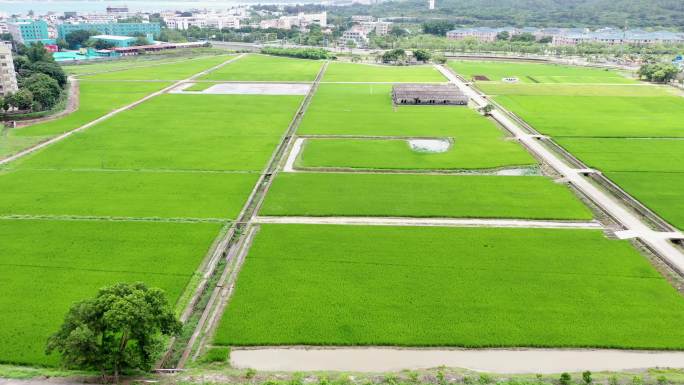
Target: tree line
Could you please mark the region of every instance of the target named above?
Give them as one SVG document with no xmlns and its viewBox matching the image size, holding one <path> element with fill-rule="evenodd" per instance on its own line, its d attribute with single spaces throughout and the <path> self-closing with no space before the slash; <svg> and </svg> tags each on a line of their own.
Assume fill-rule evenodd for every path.
<svg viewBox="0 0 684 385">
<path fill-rule="evenodd" d="M 42 43 L 36 43 L 29 46 L 19 45 L 14 60 L 14 64 L 19 88 L 17 92 L 5 95 L 0 101 L 0 106 L 4 111 L 17 110 L 24 112 L 37 112 L 50 110 L 59 102 L 67 82 L 67 76 L 59 65 L 54 60 L 51 53 L 46 50 Z"/>
</svg>

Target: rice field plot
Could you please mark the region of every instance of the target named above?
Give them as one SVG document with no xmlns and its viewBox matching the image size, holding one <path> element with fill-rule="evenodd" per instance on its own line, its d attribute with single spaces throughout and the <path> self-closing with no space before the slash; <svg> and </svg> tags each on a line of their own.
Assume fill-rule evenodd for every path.
<svg viewBox="0 0 684 385">
<path fill-rule="evenodd" d="M 555 136 L 590 137 L 684 137 L 684 99 L 669 96 L 657 97 L 613 97 L 591 96 L 528 96 L 507 95 L 495 98 L 506 108 L 515 113 L 544 134 Z"/>
<path fill-rule="evenodd" d="M 636 80 L 626 77 L 612 70 L 585 67 L 561 65 L 549 63 L 534 63 L 479 61 L 449 61 L 448 64 L 453 70 L 467 79 L 471 79 L 477 76 L 485 76 L 490 81 L 501 81 L 506 78 L 517 78 L 520 83 L 598 83 L 623 84 L 636 83 Z"/>
<path fill-rule="evenodd" d="M 93 296 L 99 288 L 120 282 L 133 282 L 142 281 L 165 290 L 171 303 L 175 303 L 185 289 L 220 228 L 220 224 L 200 223 L 191 224 L 94 221 L 0 220 L 0 288 L 3 294 L 0 298 L 0 311 L 3 315 L 3 326 L 0 330 L 0 362 L 33 365 L 57 365 L 58 355 L 46 356 L 44 352 L 47 338 L 58 329 L 66 312 L 72 303 Z"/>
<path fill-rule="evenodd" d="M 107 72 L 90 75 L 82 75 L 81 79 L 96 80 L 162 80 L 166 81 L 175 80 L 182 80 L 187 78 L 202 71 L 216 66 L 238 55 L 218 55 L 198 58 L 188 58 L 167 63 L 161 63 L 151 67 L 147 66 L 111 72 Z"/>
<path fill-rule="evenodd" d="M 530 176 L 503 177 L 499 176 L 464 176 L 442 175 L 314 173 L 280 173 L 274 181 L 260 214 L 267 216 L 315 216 L 428 217 L 554 219 L 587 220 L 592 218 L 592 214 L 565 186 L 555 183 L 546 177 Z"/>
<path fill-rule="evenodd" d="M 105 83 L 85 81 L 79 81 L 80 92 L 79 107 L 77 111 L 62 118 L 56 120 L 38 124 L 15 130 L 13 134 L 17 136 L 56 135 L 79 127 L 99 117 L 142 98 L 147 95 L 171 85 L 171 82 L 160 82 L 120 83 L 112 82 Z"/>
<path fill-rule="evenodd" d="M 557 139 L 557 142 L 588 165 L 603 171 L 634 172 L 684 172 L 684 139 L 650 138 L 582 138 L 562 137 Z"/>
<path fill-rule="evenodd" d="M 431 65 L 403 66 L 374 65 L 350 63 L 332 62 L 329 65 L 322 81 L 327 82 L 429 82 L 446 82 L 447 80 L 442 74 Z"/>
<path fill-rule="evenodd" d="M 684 184 L 684 172 L 612 172 L 610 171 L 605 173 L 606 176 L 628 192 L 639 201 L 652 210 L 675 227 L 684 230 Z"/>
<path fill-rule="evenodd" d="M 491 347 L 592 347 L 642 349 L 684 349 L 684 300 L 628 242 L 605 239 L 601 231 L 583 230 L 383 227 L 314 225 L 262 225 L 241 271 L 234 296 L 228 306 L 216 334 L 214 344 L 237 345 L 373 345 Z"/>
<path fill-rule="evenodd" d="M 384 84 L 322 84 L 315 94 L 298 130 L 299 135 L 340 135 L 363 136 L 404 136 L 427 137 L 452 137 L 457 138 L 462 135 L 500 138 L 503 134 L 494 124 L 467 107 L 447 106 L 406 106 L 394 107 L 391 95 L 392 86 Z"/>
<path fill-rule="evenodd" d="M 273 81 L 296 82 L 313 82 L 325 61 L 299 59 L 284 57 L 250 54 L 203 77 L 202 80 L 227 81 Z"/>
<path fill-rule="evenodd" d="M 536 165 L 536 160 L 515 141 L 491 137 L 486 138 L 463 136 L 455 140 L 445 152 L 433 152 L 413 148 L 408 140 L 390 139 L 307 139 L 296 163 L 296 167 L 313 168 L 378 169 L 413 170 L 489 169 L 516 166 L 529 166 Z M 446 144 L 449 140 L 443 139 L 440 143 Z"/>
<path fill-rule="evenodd" d="M 105 171 L 29 170 L 15 169 L 0 172 L 0 215 L 96 216 L 101 217 L 150 217 L 167 218 L 232 219 L 237 216 L 258 179 L 258 174 L 248 173 L 149 172 L 129 171 Z"/>
<path fill-rule="evenodd" d="M 210 56 L 225 55 L 226 51 L 221 49 L 207 48 L 200 48 L 196 49 L 187 49 L 172 51 L 164 51 L 157 53 L 124 57 L 118 58 L 114 60 L 106 60 L 82 61 L 75 64 L 69 63 L 60 63 L 65 72 L 68 74 L 77 76 L 111 71 L 115 70 L 128 69 L 132 67 L 153 67 L 164 64 L 182 61 L 192 58 L 204 58 Z"/>
<path fill-rule="evenodd" d="M 636 97 L 667 96 L 673 96 L 677 95 L 681 92 L 670 86 L 659 86 L 643 84 L 618 84 L 610 85 L 580 84 L 554 84 L 526 83 L 512 84 L 497 82 L 479 82 L 475 85 L 485 93 L 492 96 L 507 95 L 561 96 L 608 96 L 625 97 L 629 96 Z"/>
<path fill-rule="evenodd" d="M 598 169 L 633 196 L 675 226 L 684 228 L 684 182 L 684 139 L 638 138 L 559 138 L 557 142 L 590 166 Z"/>
<path fill-rule="evenodd" d="M 224 95 L 200 95 L 166 94 L 157 97 L 40 152 L 17 164 L 20 168 L 105 169 L 244 171 L 262 171 L 302 100 L 302 96 Z"/>
</svg>

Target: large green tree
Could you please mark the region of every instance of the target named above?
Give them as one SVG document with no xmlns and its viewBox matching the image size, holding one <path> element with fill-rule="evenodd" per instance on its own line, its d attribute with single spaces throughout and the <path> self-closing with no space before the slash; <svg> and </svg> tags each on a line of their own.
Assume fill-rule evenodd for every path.
<svg viewBox="0 0 684 385">
<path fill-rule="evenodd" d="M 668 63 L 647 63 L 642 65 L 638 72 L 638 74 L 641 78 L 645 78 L 646 80 L 655 82 L 664 83 L 668 82 L 672 80 L 676 77 L 679 72 L 678 68 L 672 64 Z"/>
<path fill-rule="evenodd" d="M 67 34 L 65 37 L 66 41 L 70 49 L 77 49 L 84 45 L 90 38 L 92 36 L 97 35 L 97 31 L 83 30 L 77 30 Z"/>
<path fill-rule="evenodd" d="M 30 91 L 33 96 L 34 102 L 34 110 L 48 110 L 54 106 L 58 101 L 62 91 L 62 89 L 57 81 L 48 75 L 41 73 L 36 73 L 21 81 L 20 88 Z"/>
<path fill-rule="evenodd" d="M 172 336 L 180 332 L 181 326 L 161 289 L 148 287 L 143 283 L 121 283 L 101 289 L 94 298 L 74 304 L 66 315 L 63 325 L 48 341 L 46 352 L 50 354 L 55 351 L 61 354 L 63 364 L 69 368 L 98 370 L 104 375 L 113 374 L 117 383 L 119 375 L 123 372 L 136 369 L 149 370 L 163 349 L 162 335 Z"/>
<path fill-rule="evenodd" d="M 434 21 L 429 21 L 422 24 L 423 32 L 429 34 L 440 36 L 445 36 L 447 32 L 454 29 L 455 25 L 453 22 L 446 20 L 438 20 Z"/>
</svg>

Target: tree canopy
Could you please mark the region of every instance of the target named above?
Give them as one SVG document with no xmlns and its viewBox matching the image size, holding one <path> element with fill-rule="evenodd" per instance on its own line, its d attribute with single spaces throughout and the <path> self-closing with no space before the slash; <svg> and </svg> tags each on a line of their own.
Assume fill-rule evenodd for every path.
<svg viewBox="0 0 684 385">
<path fill-rule="evenodd" d="M 665 83 L 675 79 L 675 78 L 679 72 L 678 68 L 672 64 L 668 63 L 649 63 L 647 62 L 639 68 L 638 74 L 640 77 L 653 82 Z"/>
<path fill-rule="evenodd" d="M 120 373 L 134 369 L 149 370 L 163 349 L 161 335 L 171 336 L 180 332 L 181 326 L 161 289 L 149 288 L 143 283 L 120 283 L 100 290 L 95 297 L 74 304 L 68 312 L 60 329 L 48 339 L 46 354 L 60 352 L 63 365 L 68 368 L 91 370 L 98 370 L 103 374 L 113 374 L 117 380 Z"/>
</svg>

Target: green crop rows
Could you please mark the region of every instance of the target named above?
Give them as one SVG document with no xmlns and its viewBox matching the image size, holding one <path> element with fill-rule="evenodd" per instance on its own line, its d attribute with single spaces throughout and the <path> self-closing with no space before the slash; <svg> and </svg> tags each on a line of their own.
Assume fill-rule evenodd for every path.
<svg viewBox="0 0 684 385">
<path fill-rule="evenodd" d="M 446 106 L 412 106 L 392 107 L 391 85 L 377 84 L 324 84 L 319 87 L 297 133 L 303 135 L 407 136 L 428 137 L 456 137 L 463 135 L 502 137 L 501 131 L 490 122 L 469 108 Z"/>
<path fill-rule="evenodd" d="M 308 173 L 279 174 L 274 182 L 261 212 L 265 216 L 366 216 L 502 218 L 555 219 L 592 219 L 592 213 L 577 200 L 567 188 L 544 177 L 461 176 L 441 175 L 362 174 Z"/>
<path fill-rule="evenodd" d="M 684 145 L 684 101 L 674 88 L 647 84 L 595 86 L 596 78 L 588 77 L 573 85 L 531 84 L 504 84 L 493 82 L 477 82 L 478 86 L 486 92 L 497 95 L 496 100 L 521 117 L 542 133 L 553 136 L 559 143 L 592 167 L 604 171 L 607 177 L 613 180 L 646 205 L 677 227 L 684 228 L 684 212 L 680 203 L 684 171 L 683 161 Z M 553 72 L 560 76 L 576 76 L 579 70 L 588 73 L 595 70 L 546 65 L 522 65 L 510 63 L 476 63 L 452 62 L 451 67 L 469 77 L 478 73 L 498 75 L 521 68 L 523 73 Z M 620 74 L 605 71 L 604 77 L 613 79 L 601 82 L 607 83 L 619 78 Z"/>
<path fill-rule="evenodd" d="M 507 347 L 518 346 L 644 348 L 684 349 L 684 300 L 626 241 L 607 240 L 600 231 L 572 230 L 377 227 L 306 225 L 262 225 L 241 273 L 236 291 L 217 333 L 215 343 L 241 345 L 369 345 Z"/>
<path fill-rule="evenodd" d="M 324 61 L 307 60 L 260 55 L 250 55 L 234 62 L 203 77 L 202 80 L 233 81 L 277 81 L 300 82 L 310 82 L 314 81 Z"/>
<path fill-rule="evenodd" d="M 83 79 L 98 80 L 182 80 L 202 71 L 218 65 L 235 56 L 236 55 L 218 55 L 195 59 L 188 59 L 176 61 L 169 63 L 161 63 L 152 67 L 145 66 L 138 68 L 133 68 L 125 70 L 108 72 L 82 76 Z"/>
<path fill-rule="evenodd" d="M 396 67 L 343 63 L 334 62 L 330 64 L 323 79 L 324 82 L 445 82 L 446 80 L 435 68 L 429 65 L 417 66 L 404 66 Z"/>
<path fill-rule="evenodd" d="M 450 61 L 449 66 L 455 71 L 468 79 L 478 76 L 483 76 L 494 82 L 501 81 L 505 78 L 517 78 L 519 82 L 528 83 L 578 83 L 582 84 L 603 83 L 635 83 L 635 80 L 605 69 L 588 68 L 551 64 L 504 62 L 460 61 Z"/>
<path fill-rule="evenodd" d="M 0 300 L 0 312 L 11 315 L 0 330 L 0 362 L 55 365 L 59 357 L 47 357 L 43 354 L 46 338 L 56 330 L 70 304 L 93 294 L 102 286 L 119 282 L 143 281 L 166 290 L 172 303 L 177 301 L 188 285 L 221 228 L 237 217 L 265 166 L 302 100 L 302 96 L 282 96 L 165 94 L 158 96 L 33 154 L 5 166 L 0 171 L 0 282 L 4 294 Z M 82 80 L 80 111 L 69 116 L 49 123 L 16 130 L 22 134 L 55 134 L 85 123 L 168 84 L 157 82 L 123 82 Z M 187 77 L 226 60 L 226 56 L 161 65 L 146 76 L 168 78 Z M 110 73 L 118 79 L 135 80 L 144 73 L 141 69 Z"/>
<path fill-rule="evenodd" d="M 536 161 L 516 142 L 502 138 L 465 136 L 456 138 L 447 152 L 441 153 L 414 151 L 406 140 L 325 139 L 308 139 L 299 158 L 298 167 L 326 168 L 379 169 L 408 169 L 431 170 L 462 169 L 484 169 L 515 166 L 527 166 L 536 165 Z"/>
</svg>

